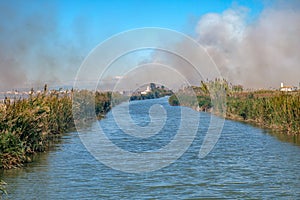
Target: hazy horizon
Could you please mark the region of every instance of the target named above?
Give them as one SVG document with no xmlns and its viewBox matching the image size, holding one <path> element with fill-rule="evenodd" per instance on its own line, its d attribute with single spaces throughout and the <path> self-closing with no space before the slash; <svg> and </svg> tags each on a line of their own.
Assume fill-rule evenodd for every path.
<svg viewBox="0 0 300 200">
<path fill-rule="evenodd" d="M 20 88 L 42 87 L 46 83 L 51 87 L 69 85 L 74 85 L 77 72 L 85 59 L 95 47 L 111 37 L 122 32 L 143 27 L 154 27 L 170 29 L 187 35 L 196 41 L 205 49 L 221 72 L 221 76 L 234 84 L 240 84 L 247 88 L 279 88 L 281 82 L 288 85 L 299 87 L 300 61 L 300 22 L 300 2 L 296 0 L 284 0 L 271 1 L 267 0 L 237 1 L 228 0 L 220 2 L 184 1 L 178 1 L 171 3 L 160 1 L 149 1 L 141 2 L 133 0 L 122 2 L 117 1 L 105 2 L 94 2 L 87 4 L 82 1 L 71 3 L 67 1 L 34 1 L 26 2 L 14 0 L 12 1 L 0 1 L 0 46 L 0 92 Z M 113 87 L 118 78 L 125 77 L 127 72 L 143 64 L 160 63 L 171 66 L 177 70 L 180 69 L 191 84 L 196 85 L 202 80 L 195 79 L 193 72 L 188 70 L 189 66 L 170 54 L 154 50 L 143 50 L 139 52 L 126 55 L 109 66 L 114 69 L 99 82 L 108 88 Z M 171 46 L 188 51 L 184 41 L 175 41 Z M 175 84 L 169 87 L 179 88 L 183 85 L 176 85 L 176 79 L 166 73 L 164 78 Z M 147 72 L 147 77 L 165 73 L 159 70 L 152 72 Z M 144 76 L 134 76 L 137 84 L 143 80 Z M 82 81 L 90 82 L 97 80 L 88 76 Z M 195 57 L 199 56 L 194 52 L 186 52 Z M 203 77 L 204 81 L 209 77 Z"/>
</svg>

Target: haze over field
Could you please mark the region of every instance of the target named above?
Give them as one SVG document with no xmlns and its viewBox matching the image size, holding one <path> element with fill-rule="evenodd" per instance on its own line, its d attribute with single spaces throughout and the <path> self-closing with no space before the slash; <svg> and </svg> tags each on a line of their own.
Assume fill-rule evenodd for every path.
<svg viewBox="0 0 300 200">
<path fill-rule="evenodd" d="M 262 1 L 254 0 L 247 3 L 236 1 L 225 1 L 214 3 L 195 1 L 179 1 L 171 5 L 167 2 L 153 1 L 146 2 L 142 4 L 138 1 L 114 2 L 108 3 L 98 2 L 87 5 L 82 1 L 75 3 L 67 1 L 15 1 L 0 1 L 0 89 L 3 90 L 21 87 L 42 86 L 45 82 L 50 85 L 72 85 L 79 67 L 84 59 L 95 46 L 111 36 L 120 32 L 136 28 L 147 27 L 158 27 L 172 29 L 189 35 L 205 48 L 219 68 L 223 76 L 233 83 L 242 84 L 249 88 L 273 87 L 278 88 L 281 81 L 290 85 L 298 86 L 300 70 L 300 38 L 300 2 L 296 0 L 280 1 Z M 193 73 L 188 70 L 189 66 L 164 53 L 155 51 L 150 53 L 140 54 L 136 57 L 130 56 L 122 63 L 114 66 L 115 70 L 106 77 L 107 85 L 111 87 L 121 74 L 117 72 L 125 71 L 124 65 L 128 69 L 141 63 L 161 62 L 181 69 L 194 85 L 199 80 L 193 80 Z M 185 48 L 183 43 L 177 42 L 176 47 Z M 88 78 L 84 81 L 95 81 Z M 136 76 L 137 80 L 144 76 Z"/>
</svg>

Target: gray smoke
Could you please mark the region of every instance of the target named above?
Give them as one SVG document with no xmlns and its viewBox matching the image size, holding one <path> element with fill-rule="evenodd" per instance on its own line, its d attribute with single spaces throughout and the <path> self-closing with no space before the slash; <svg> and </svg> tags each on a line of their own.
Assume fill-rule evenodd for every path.
<svg viewBox="0 0 300 200">
<path fill-rule="evenodd" d="M 66 84 L 66 80 L 70 80 L 74 79 L 76 71 L 86 53 L 82 47 L 84 43 L 82 40 L 84 33 L 77 27 L 81 25 L 82 19 L 76 19 L 72 29 L 68 31 L 68 37 L 63 37 L 60 30 L 67 27 L 59 27 L 59 16 L 55 4 L 43 2 L 36 2 L 30 6 L 26 5 L 34 2 L 28 1 L 1 1 L 0 4 L 0 90 L 24 87 L 39 87 L 46 83 L 53 85 Z"/>
<path fill-rule="evenodd" d="M 196 28 L 196 40 L 209 52 L 225 78 L 234 83 L 242 84 L 248 87 L 267 87 L 271 86 L 277 88 L 283 82 L 288 85 L 293 85 L 297 86 L 299 82 L 300 62 L 300 1 L 279 1 L 271 6 L 265 8 L 256 20 L 249 20 L 248 9 L 236 6 L 220 14 L 210 13 L 201 17 Z M 54 3 L 39 2 L 26 7 L 32 1 L 0 1 L 0 89 L 9 89 L 21 87 L 41 86 L 45 83 L 56 85 L 60 85 L 72 82 L 83 59 L 97 43 L 91 43 L 93 35 L 90 30 L 90 21 L 83 16 L 77 16 L 71 27 L 60 22 L 59 14 Z M 179 57 L 162 52 L 155 52 L 149 60 L 172 66 L 189 80 L 191 84 L 198 85 L 200 81 L 196 71 L 184 60 Z M 209 65 L 207 57 L 203 54 L 199 57 L 198 52 L 186 52 L 191 59 L 205 60 L 204 66 Z M 184 41 L 175 45 L 179 48 L 188 51 Z M 203 76 L 203 80 L 214 77 L 213 73 L 211 77 Z M 176 82 L 176 78 L 169 77 L 170 81 Z M 117 73 L 114 75 L 123 75 Z"/>
<path fill-rule="evenodd" d="M 300 71 L 300 1 L 278 1 L 276 4 L 263 10 L 256 20 L 252 21 L 248 19 L 248 9 L 243 7 L 235 7 L 227 10 L 220 14 L 211 13 L 203 16 L 199 21 L 196 30 L 199 43 L 205 47 L 213 58 L 221 71 L 224 77 L 235 83 L 239 83 L 249 87 L 260 88 L 264 87 L 266 88 L 271 87 L 278 88 L 281 81 L 288 85 L 298 86 Z"/>
</svg>

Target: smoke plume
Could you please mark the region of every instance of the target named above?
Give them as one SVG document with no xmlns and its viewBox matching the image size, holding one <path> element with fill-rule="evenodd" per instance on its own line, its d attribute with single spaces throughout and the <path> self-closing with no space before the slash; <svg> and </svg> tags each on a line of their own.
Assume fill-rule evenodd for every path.
<svg viewBox="0 0 300 200">
<path fill-rule="evenodd" d="M 66 80 L 72 80 L 80 63 L 85 52 L 82 49 L 82 30 L 79 30 L 77 21 L 81 21 L 80 19 L 74 22 L 73 28 L 68 31 L 68 37 L 63 37 L 59 31 L 67 27 L 60 27 L 59 18 L 55 4 L 42 2 L 36 2 L 29 7 L 30 1 L 17 1 L 13 2 L 7 1 L 1 1 L 0 4 L 0 83 L 0 90 L 27 87 L 39 87 L 46 83 L 53 85 L 64 84 Z"/>
<path fill-rule="evenodd" d="M 272 6 L 265 8 L 259 16 L 254 21 L 249 19 L 249 9 L 242 7 L 236 7 L 226 10 L 222 14 L 210 13 L 201 17 L 196 28 L 197 38 L 200 44 L 206 48 L 218 66 L 224 77 L 235 83 L 239 83 L 249 87 L 259 88 L 266 87 L 264 88 L 272 87 L 277 88 L 280 86 L 280 82 L 284 82 L 285 84 L 297 86 L 300 81 L 300 37 L 300 1 L 279 1 Z"/>
<path fill-rule="evenodd" d="M 208 13 L 200 18 L 196 27 L 196 40 L 204 47 L 215 62 L 224 77 L 236 84 L 242 84 L 246 87 L 264 88 L 273 87 L 278 88 L 281 82 L 290 85 L 298 86 L 300 70 L 300 1 L 287 0 L 289 1 L 278 1 L 266 7 L 255 19 L 249 18 L 250 10 L 244 7 L 235 6 L 221 13 Z M 42 86 L 45 82 L 49 85 L 60 85 L 68 83 L 72 84 L 77 71 L 83 59 L 91 49 L 98 44 L 90 38 L 96 35 L 90 31 L 90 21 L 83 16 L 78 16 L 73 20 L 73 24 L 66 24 L 59 18 L 61 14 L 54 3 L 36 2 L 30 6 L 31 1 L 16 1 L 0 1 L 0 90 L 22 87 Z M 197 72 L 191 68 L 190 64 L 180 57 L 157 51 L 149 57 L 150 62 L 172 65 L 180 73 L 184 74 L 191 84 L 197 85 L 200 81 Z M 204 66 L 211 64 L 204 54 L 200 55 L 196 52 L 186 52 L 191 59 L 205 60 Z M 179 48 L 188 51 L 184 41 L 175 45 Z M 203 80 L 216 76 L 212 73 L 212 77 L 203 76 Z M 116 72 L 116 76 L 123 75 Z M 175 83 L 176 79 L 170 81 Z"/>
</svg>

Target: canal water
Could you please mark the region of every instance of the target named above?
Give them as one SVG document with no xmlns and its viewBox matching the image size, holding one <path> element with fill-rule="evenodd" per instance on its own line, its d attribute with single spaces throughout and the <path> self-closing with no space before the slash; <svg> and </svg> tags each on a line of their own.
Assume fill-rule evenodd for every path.
<svg viewBox="0 0 300 200">
<path fill-rule="evenodd" d="M 2 171 L 0 177 L 7 183 L 8 199 L 300 199 L 300 146 L 292 143 L 281 141 L 264 130 L 245 124 L 229 120 L 225 121 L 221 136 L 214 148 L 206 157 L 200 159 L 198 155 L 212 115 L 205 113 L 200 113 L 184 107 L 172 107 L 168 105 L 167 98 L 150 100 L 134 101 L 129 103 L 129 112 L 134 123 L 139 126 L 146 127 L 151 125 L 149 114 L 153 105 L 160 105 L 165 111 L 165 123 L 157 134 L 146 138 L 138 138 L 127 134 L 117 126 L 113 116 L 113 112 L 108 113 L 105 119 L 98 122 L 105 132 L 108 138 L 116 145 L 126 151 L 138 153 L 155 151 L 165 146 L 174 139 L 180 124 L 180 114 L 182 109 L 189 111 L 188 120 L 193 128 L 198 118 L 200 122 L 198 130 L 192 143 L 181 157 L 165 167 L 151 172 L 129 173 L 113 169 L 103 164 L 89 153 L 76 132 L 65 134 L 59 142 L 47 153 L 39 154 L 37 160 L 21 169 Z M 126 102 L 114 108 L 119 110 L 125 109 Z M 185 127 L 187 136 L 189 133 L 189 127 Z M 93 130 L 94 124 L 87 132 L 87 134 Z M 137 167 L 144 167 L 139 162 Z M 111 158 L 118 157 L 112 153 Z"/>
</svg>

